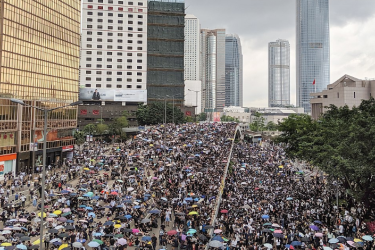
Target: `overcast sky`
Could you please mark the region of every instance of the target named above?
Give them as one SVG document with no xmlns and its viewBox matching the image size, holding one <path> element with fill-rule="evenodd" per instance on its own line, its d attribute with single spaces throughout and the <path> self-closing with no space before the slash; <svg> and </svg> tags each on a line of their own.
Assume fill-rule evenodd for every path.
<svg viewBox="0 0 375 250">
<path fill-rule="evenodd" d="M 291 103 L 296 104 L 296 77 L 295 64 L 296 58 L 295 54 L 296 46 L 295 42 L 296 6 L 295 0 L 186 0 L 186 13 L 195 15 L 200 19 L 201 27 L 210 29 L 225 28 L 227 33 L 234 33 L 239 35 L 241 40 L 244 59 L 244 106 L 261 107 L 267 106 L 268 100 L 268 42 L 286 38 L 291 44 Z M 330 82 L 332 83 L 343 75 L 348 74 L 358 78 L 375 78 L 375 0 L 330 0 L 330 9 L 331 75 Z"/>
</svg>

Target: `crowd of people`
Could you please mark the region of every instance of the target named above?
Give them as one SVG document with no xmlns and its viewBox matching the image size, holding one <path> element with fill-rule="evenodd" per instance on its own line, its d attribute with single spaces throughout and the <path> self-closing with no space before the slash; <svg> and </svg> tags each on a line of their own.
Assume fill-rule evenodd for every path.
<svg viewBox="0 0 375 250">
<path fill-rule="evenodd" d="M 336 187 L 329 183 L 324 175 L 308 176 L 286 157 L 282 147 L 266 143 L 256 144 L 235 140 L 236 123 L 202 123 L 204 124 L 160 125 L 146 129 L 125 143 L 117 145 L 90 143 L 83 150 L 78 148 L 73 158 L 62 166 L 47 169 L 45 188 L 45 214 L 40 214 L 41 174 L 35 178 L 26 176 L 31 205 L 22 204 L 18 207 L 11 201 L 2 199 L 2 214 L 3 227 L 0 233 L 0 249 L 39 249 L 40 225 L 44 226 L 43 241 L 44 249 L 159 249 L 176 249 L 198 250 L 207 248 L 236 249 L 328 249 L 345 249 L 349 248 L 370 249 L 374 247 L 363 221 L 364 214 L 369 214 L 368 209 L 361 204 L 350 203 L 346 206 L 335 206 Z M 13 177 L 9 176 L 0 190 L 2 197 L 11 189 L 9 182 Z"/>
</svg>

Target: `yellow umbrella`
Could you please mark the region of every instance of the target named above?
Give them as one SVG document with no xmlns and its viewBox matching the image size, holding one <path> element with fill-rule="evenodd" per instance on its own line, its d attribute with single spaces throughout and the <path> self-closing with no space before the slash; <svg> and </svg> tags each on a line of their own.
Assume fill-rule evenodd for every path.
<svg viewBox="0 0 375 250">
<path fill-rule="evenodd" d="M 362 242 L 362 240 L 360 239 L 356 238 L 355 237 L 354 242 Z"/>
<path fill-rule="evenodd" d="M 6 243 L 2 243 L 1 246 L 12 246 L 12 244 L 10 243 L 4 242 Z"/>
<path fill-rule="evenodd" d="M 148 146 L 152 147 L 155 145 L 151 144 Z"/>
<path fill-rule="evenodd" d="M 82 170 L 89 170 L 89 168 L 85 168 Z"/>
<path fill-rule="evenodd" d="M 120 228 L 121 226 L 121 224 L 115 224 L 114 227 L 116 228 Z"/>
<path fill-rule="evenodd" d="M 192 205 L 192 208 L 199 207 L 196 205 Z"/>
<path fill-rule="evenodd" d="M 39 239 L 35 241 L 31 244 L 34 245 L 39 245 L 40 243 L 40 239 Z M 43 241 L 44 243 L 44 240 Z"/>
<path fill-rule="evenodd" d="M 43 218 L 45 218 L 47 216 L 46 213 L 43 213 Z M 41 212 L 39 212 L 38 215 L 38 217 L 41 217 Z"/>
<path fill-rule="evenodd" d="M 117 220 L 113 220 L 114 223 L 121 223 L 121 221 Z"/>
<path fill-rule="evenodd" d="M 70 246 L 67 244 L 63 244 L 57 249 L 60 250 L 61 250 L 68 247 Z"/>
<path fill-rule="evenodd" d="M 57 210 L 53 212 L 54 214 L 59 215 L 63 212 L 59 210 Z"/>
<path fill-rule="evenodd" d="M 279 168 L 283 168 L 285 166 L 281 165 L 280 164 Z"/>
<path fill-rule="evenodd" d="M 194 211 L 191 212 L 190 211 L 188 215 L 198 215 L 198 212 Z"/>
</svg>

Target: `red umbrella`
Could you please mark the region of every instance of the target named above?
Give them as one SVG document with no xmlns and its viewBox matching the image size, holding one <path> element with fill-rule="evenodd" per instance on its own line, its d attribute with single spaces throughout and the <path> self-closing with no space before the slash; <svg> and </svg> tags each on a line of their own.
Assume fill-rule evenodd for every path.
<svg viewBox="0 0 375 250">
<path fill-rule="evenodd" d="M 171 230 L 166 233 L 169 235 L 176 235 L 177 233 L 177 231 L 175 230 Z"/>
<path fill-rule="evenodd" d="M 114 195 L 118 195 L 118 193 L 116 192 L 112 192 L 109 194 Z"/>
<path fill-rule="evenodd" d="M 229 211 L 224 209 L 219 212 L 224 213 L 226 213 L 224 214 L 229 213 L 227 212 Z"/>
</svg>

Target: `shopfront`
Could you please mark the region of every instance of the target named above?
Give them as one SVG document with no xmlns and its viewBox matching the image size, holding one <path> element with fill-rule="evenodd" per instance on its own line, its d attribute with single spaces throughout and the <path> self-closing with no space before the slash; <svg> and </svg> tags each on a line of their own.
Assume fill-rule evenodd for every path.
<svg viewBox="0 0 375 250">
<path fill-rule="evenodd" d="M 63 146 L 62 149 L 62 156 L 63 160 L 72 160 L 73 156 L 74 147 L 73 145 L 69 145 L 67 146 Z"/>
<path fill-rule="evenodd" d="M 4 174 L 11 172 L 15 175 L 16 165 L 17 154 L 15 153 L 13 154 L 1 155 L 0 158 L 0 180 L 3 180 L 4 178 Z"/>
</svg>

